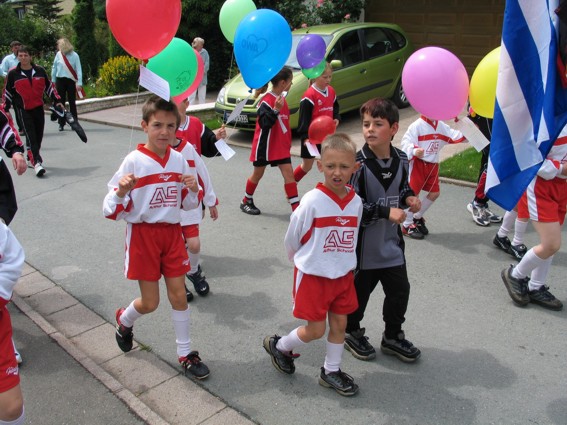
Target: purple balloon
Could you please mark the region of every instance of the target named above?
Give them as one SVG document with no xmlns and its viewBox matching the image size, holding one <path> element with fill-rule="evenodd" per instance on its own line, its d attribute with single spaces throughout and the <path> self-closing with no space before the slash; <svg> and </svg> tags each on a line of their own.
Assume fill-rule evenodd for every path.
<svg viewBox="0 0 567 425">
<path fill-rule="evenodd" d="M 308 34 L 299 41 L 296 52 L 296 56 L 299 64 L 303 69 L 309 69 L 314 67 L 321 63 L 325 56 L 326 46 L 324 39 L 320 35 L 314 34 Z"/>
</svg>

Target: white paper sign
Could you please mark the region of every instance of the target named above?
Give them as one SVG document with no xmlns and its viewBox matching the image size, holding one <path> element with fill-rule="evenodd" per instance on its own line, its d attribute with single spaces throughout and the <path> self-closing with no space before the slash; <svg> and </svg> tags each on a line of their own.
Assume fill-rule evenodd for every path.
<svg viewBox="0 0 567 425">
<path fill-rule="evenodd" d="M 489 141 L 479 129 L 468 117 L 464 117 L 458 121 L 452 123 L 452 127 L 462 132 L 472 147 L 473 146 L 479 152 L 487 146 L 489 145 Z"/>
<path fill-rule="evenodd" d="M 142 65 L 140 65 L 140 79 L 139 84 L 143 87 L 167 101 L 171 100 L 170 99 L 170 90 L 169 83 L 164 79 Z"/>
<path fill-rule="evenodd" d="M 215 144 L 216 147 L 219 152 L 223 158 L 227 161 L 233 156 L 235 155 L 235 151 L 228 145 L 224 139 L 219 139 Z"/>
<path fill-rule="evenodd" d="M 252 95 L 251 93 L 248 97 L 238 103 L 235 108 L 232 112 L 227 119 L 226 124 L 228 124 L 236 119 L 241 113 L 248 100 Z"/>
<path fill-rule="evenodd" d="M 305 146 L 306 146 L 310 155 L 316 158 L 320 158 L 320 154 L 318 149 L 317 146 L 309 142 L 305 142 Z"/>
</svg>

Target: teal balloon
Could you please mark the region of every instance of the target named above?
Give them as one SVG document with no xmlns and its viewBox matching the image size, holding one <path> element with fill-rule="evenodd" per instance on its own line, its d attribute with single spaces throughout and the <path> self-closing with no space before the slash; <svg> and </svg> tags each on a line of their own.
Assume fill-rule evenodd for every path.
<svg viewBox="0 0 567 425">
<path fill-rule="evenodd" d="M 322 75 L 324 71 L 326 66 L 326 62 L 324 58 L 319 64 L 312 68 L 303 69 L 301 70 L 304 75 L 308 78 L 310 79 L 314 79 Z"/>
<path fill-rule="evenodd" d="M 219 24 L 222 32 L 225 37 L 230 43 L 234 43 L 235 34 L 238 26 L 241 20 L 252 11 L 256 10 L 256 6 L 252 0 L 226 0 L 221 8 L 219 15 Z"/>
<path fill-rule="evenodd" d="M 174 97 L 186 91 L 191 86 L 197 75 L 198 67 L 198 63 L 195 51 L 190 44 L 183 40 L 178 38 L 173 38 L 166 48 L 148 61 L 147 68 L 168 82 L 170 87 L 170 96 Z"/>
<path fill-rule="evenodd" d="M 234 42 L 234 52 L 239 69 L 247 86 L 253 89 L 261 88 L 271 80 L 284 66 L 290 54 L 292 45 L 292 37 L 290 28 L 286 20 L 278 13 L 269 9 L 259 9 L 248 14 L 240 22 L 236 31 Z"/>
</svg>

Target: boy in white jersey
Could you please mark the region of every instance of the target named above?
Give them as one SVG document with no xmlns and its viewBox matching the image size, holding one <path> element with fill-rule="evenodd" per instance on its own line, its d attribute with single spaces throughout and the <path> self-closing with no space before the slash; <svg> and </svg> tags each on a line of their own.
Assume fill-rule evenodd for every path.
<svg viewBox="0 0 567 425">
<path fill-rule="evenodd" d="M 356 248 L 358 229 L 362 212 L 362 201 L 347 184 L 352 174 L 358 167 L 356 160 L 356 146 L 346 134 L 336 134 L 326 138 L 322 145 L 321 159 L 317 161 L 318 170 L 324 174 L 324 182 L 305 194 L 299 206 L 292 215 L 284 242 L 289 259 L 294 261 L 293 313 L 295 317 L 306 320 L 308 324 L 298 327 L 283 338 L 277 335 L 264 337 L 263 346 L 271 357 L 274 367 L 282 373 L 293 374 L 295 370 L 293 350 L 324 336 L 328 316 L 329 328 L 324 366 L 320 370 L 319 385 L 335 389 L 340 395 L 349 396 L 356 394 L 358 387 L 350 376 L 340 370 L 347 316 L 358 307 L 354 285 L 353 269 L 356 265 Z"/>
<path fill-rule="evenodd" d="M 176 338 L 178 359 L 183 369 L 198 379 L 205 379 L 209 374 L 209 369 L 201 361 L 198 352 L 190 350 L 189 315 L 185 289 L 185 275 L 190 268 L 181 227 L 181 209 L 189 210 L 197 207 L 202 196 L 200 188 L 185 159 L 171 148 L 179 122 L 176 104 L 152 95 L 144 105 L 142 127 L 148 138 L 146 144 L 140 144 L 135 151 L 128 154 L 108 185 L 109 191 L 104 200 L 103 213 L 109 219 L 123 219 L 127 222 L 126 243 L 125 274 L 128 279 L 138 280 L 141 296 L 133 301 L 127 308 L 119 308 L 116 312 L 116 339 L 119 346 L 124 352 L 131 351 L 133 343 L 133 324 L 138 318 L 155 310 L 159 303 L 159 279 L 164 276 L 168 297 L 172 307 L 172 317 Z"/>
</svg>

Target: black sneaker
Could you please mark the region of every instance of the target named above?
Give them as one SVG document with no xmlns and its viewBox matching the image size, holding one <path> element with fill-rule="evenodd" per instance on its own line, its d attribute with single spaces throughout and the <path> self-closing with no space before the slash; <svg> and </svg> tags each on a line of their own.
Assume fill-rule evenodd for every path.
<svg viewBox="0 0 567 425">
<path fill-rule="evenodd" d="M 187 302 L 191 302 L 194 298 L 194 296 L 192 292 L 188 289 L 186 285 L 185 284 L 185 288 L 186 294 Z"/>
<path fill-rule="evenodd" d="M 252 199 L 250 199 L 245 202 L 241 202 L 240 207 L 241 211 L 242 211 L 247 214 L 252 215 L 260 215 L 261 211 L 255 206 Z"/>
<path fill-rule="evenodd" d="M 332 372 L 326 375 L 325 369 L 321 366 L 321 371 L 319 379 L 319 384 L 325 387 L 334 389 L 338 394 L 345 396 L 351 396 L 357 393 L 359 388 L 357 384 L 355 384 L 353 378 L 349 375 L 343 372 L 340 369 L 336 372 Z"/>
<path fill-rule="evenodd" d="M 429 232 L 428 229 L 425 224 L 425 220 L 423 217 L 418 219 L 416 218 L 413 219 L 414 224 L 422 235 L 428 235 Z"/>
<path fill-rule="evenodd" d="M 528 293 L 528 287 L 529 277 L 522 279 L 518 279 L 514 278 L 511 274 L 514 267 L 515 266 L 511 265 L 507 268 L 503 269 L 501 273 L 501 277 L 508 292 L 510 296 L 515 303 L 520 306 L 524 306 L 528 304 L 530 300 Z"/>
<path fill-rule="evenodd" d="M 424 239 L 424 235 L 419 231 L 415 224 L 411 223 L 408 227 L 405 227 L 402 223 L 402 234 L 405 236 L 409 236 L 410 238 L 419 240 Z"/>
<path fill-rule="evenodd" d="M 528 291 L 528 296 L 531 303 L 537 304 L 543 307 L 548 309 L 557 311 L 562 310 L 563 306 L 562 302 L 554 297 L 549 291 L 549 287 L 543 286 L 537 290 L 532 291 Z"/>
<path fill-rule="evenodd" d="M 191 351 L 187 356 L 179 358 L 179 361 L 186 377 L 188 372 L 195 378 L 200 380 L 204 379 L 208 377 L 210 373 L 209 369 L 201 360 L 197 351 Z"/>
<path fill-rule="evenodd" d="M 121 324 L 120 317 L 125 310 L 125 308 L 118 308 L 115 313 L 116 321 L 116 330 L 115 335 L 117 343 L 119 347 L 123 352 L 128 352 L 132 350 L 133 344 L 133 327 L 126 327 Z"/>
<path fill-rule="evenodd" d="M 514 245 L 510 244 L 510 245 L 507 252 L 512 255 L 515 259 L 520 260 L 521 260 L 526 253 L 528 249 L 524 244 Z"/>
<path fill-rule="evenodd" d="M 278 341 L 281 337 L 275 335 L 273 336 L 266 336 L 263 341 L 263 346 L 268 354 L 271 356 L 272 363 L 275 368 L 282 373 L 291 374 L 295 373 L 294 359 L 300 355 L 291 353 L 287 354 L 277 349 L 276 345 Z"/>
<path fill-rule="evenodd" d="M 204 276 L 203 276 L 200 264 L 196 273 L 192 274 L 186 274 L 187 278 L 193 283 L 195 290 L 199 296 L 206 296 L 209 292 L 210 287 Z"/>
<path fill-rule="evenodd" d="M 500 249 L 508 253 L 511 245 L 511 243 L 508 237 L 507 236 L 501 237 L 496 234 L 493 240 L 493 244 Z"/>
<path fill-rule="evenodd" d="M 368 341 L 368 337 L 364 335 L 365 333 L 365 327 L 360 329 L 356 330 L 349 333 L 347 332 L 345 336 L 345 340 L 344 345 L 345 349 L 351 352 L 354 357 L 361 360 L 370 360 L 376 358 L 376 352 L 374 348 Z"/>
<path fill-rule="evenodd" d="M 477 225 L 485 227 L 490 225 L 490 220 L 488 216 L 484 212 L 485 209 L 477 205 L 474 201 L 467 204 L 467 209 L 472 215 L 473 220 Z"/>
<path fill-rule="evenodd" d="M 401 360 L 405 362 L 413 362 L 417 360 L 421 355 L 421 351 L 417 348 L 409 341 L 405 339 L 405 335 L 403 331 L 400 331 L 398 334 L 396 339 L 387 339 L 384 334 L 381 343 L 381 351 L 385 354 L 389 355 L 393 355 L 397 357 Z"/>
</svg>

